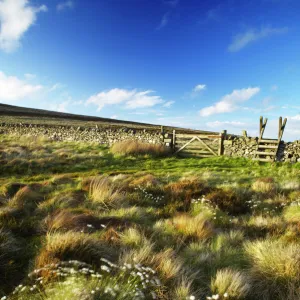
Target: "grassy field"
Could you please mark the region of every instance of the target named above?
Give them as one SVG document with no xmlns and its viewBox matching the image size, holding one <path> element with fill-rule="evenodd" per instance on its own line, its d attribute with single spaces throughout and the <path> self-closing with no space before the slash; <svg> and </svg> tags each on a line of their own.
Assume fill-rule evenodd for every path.
<svg viewBox="0 0 300 300">
<path fill-rule="evenodd" d="M 184 159 L 164 154 L 159 156 L 148 154 L 144 155 L 127 154 L 96 144 L 69 142 L 53 142 L 46 139 L 0 135 L 0 299 L 181 299 L 300 299 L 300 164 L 266 164 L 244 159 L 220 157 L 205 159 L 188 158 Z"/>
</svg>

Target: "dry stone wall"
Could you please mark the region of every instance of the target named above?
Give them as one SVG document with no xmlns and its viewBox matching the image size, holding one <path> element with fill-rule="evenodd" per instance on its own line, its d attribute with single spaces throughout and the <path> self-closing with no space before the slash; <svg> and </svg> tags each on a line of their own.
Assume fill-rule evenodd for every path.
<svg viewBox="0 0 300 300">
<path fill-rule="evenodd" d="M 258 141 L 258 137 L 253 138 L 253 137 L 229 136 L 224 142 L 224 155 L 229 156 L 236 157 L 240 157 L 253 158 L 257 149 Z M 285 143 L 284 140 L 280 143 L 276 159 L 276 161 L 287 162 L 300 162 L 300 140 L 295 140 L 297 141 Z"/>
<path fill-rule="evenodd" d="M 127 128 L 101 129 L 101 127 L 87 128 L 83 127 L 39 125 L 23 124 L 12 124 L 0 123 L 0 134 L 14 134 L 20 136 L 26 135 L 35 136 L 44 136 L 52 140 L 59 141 L 74 141 L 97 142 L 97 143 L 110 145 L 118 141 L 129 139 L 138 140 L 144 142 L 156 144 L 160 144 L 162 143 L 159 130 L 133 129 Z"/>
<path fill-rule="evenodd" d="M 20 136 L 28 135 L 33 136 L 44 136 L 52 140 L 59 141 L 74 141 L 97 142 L 97 143 L 110 145 L 118 141 L 129 139 L 137 140 L 148 143 L 159 144 L 163 144 L 163 139 L 161 139 L 161 134 L 159 130 L 152 130 L 128 128 L 116 128 L 86 127 L 63 126 L 43 125 L 0 123 L 0 134 L 14 134 Z M 258 138 L 241 136 L 227 135 L 226 139 L 224 142 L 224 156 L 238 157 L 253 158 L 257 149 Z M 282 141 L 279 147 L 276 160 L 284 162 L 300 162 L 300 140 L 286 143 Z"/>
</svg>

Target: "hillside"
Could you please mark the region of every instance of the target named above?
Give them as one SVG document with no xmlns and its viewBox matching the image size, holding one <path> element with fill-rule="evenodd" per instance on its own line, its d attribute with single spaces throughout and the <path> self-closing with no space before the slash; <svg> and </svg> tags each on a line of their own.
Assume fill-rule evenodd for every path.
<svg viewBox="0 0 300 300">
<path fill-rule="evenodd" d="M 40 124 L 62 125 L 79 126 L 88 127 L 97 125 L 103 127 L 119 127 L 140 128 L 150 130 L 156 130 L 160 129 L 161 125 L 156 125 L 152 124 L 129 121 L 106 118 L 91 116 L 72 114 L 39 109 L 21 107 L 3 104 L 0 103 L 0 114 L 1 122 L 10 123 Z M 165 129 L 169 131 L 175 129 L 181 132 L 205 132 L 203 131 L 169 126 L 165 126 Z M 209 132 L 213 134 L 216 132 Z"/>
</svg>

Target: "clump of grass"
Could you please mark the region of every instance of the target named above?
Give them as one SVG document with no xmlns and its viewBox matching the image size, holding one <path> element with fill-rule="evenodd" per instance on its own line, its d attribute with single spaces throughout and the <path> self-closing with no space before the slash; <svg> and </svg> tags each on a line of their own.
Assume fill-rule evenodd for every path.
<svg viewBox="0 0 300 300">
<path fill-rule="evenodd" d="M 273 178 L 269 177 L 265 177 L 267 178 L 260 178 L 253 182 L 252 186 L 252 190 L 256 191 L 254 192 L 259 192 L 264 194 L 273 195 L 275 194 L 277 190 L 277 186 Z"/>
<path fill-rule="evenodd" d="M 251 215 L 249 219 L 242 219 L 245 224 L 245 228 L 248 236 L 263 237 L 268 234 L 271 235 L 277 235 L 277 236 L 283 233 L 286 227 L 286 224 L 281 216 L 264 216 L 260 214 L 256 216 L 252 216 Z"/>
<path fill-rule="evenodd" d="M 192 287 L 193 280 L 184 275 L 176 282 L 175 287 L 172 297 L 172 299 L 176 300 L 189 299 L 195 299 L 197 298 L 193 295 L 191 285 Z"/>
<path fill-rule="evenodd" d="M 43 196 L 32 189 L 28 186 L 24 186 L 19 190 L 9 202 L 9 206 L 14 207 L 20 209 L 29 209 L 29 210 L 33 209 L 37 206 L 39 202 L 43 200 Z"/>
<path fill-rule="evenodd" d="M 137 248 L 144 244 L 150 243 L 149 242 L 145 236 L 145 235 L 135 228 L 128 228 L 120 235 L 120 239 L 123 244 L 129 246 L 131 246 Z"/>
<path fill-rule="evenodd" d="M 191 200 L 191 198 L 198 197 L 209 192 L 210 189 L 205 181 L 197 177 L 186 177 L 188 178 L 183 178 L 180 180 L 176 182 L 172 182 L 167 185 L 166 184 L 165 190 L 171 192 L 173 198 L 181 198 L 179 199 L 184 200 L 188 199 Z"/>
<path fill-rule="evenodd" d="M 22 188 L 26 186 L 25 184 L 21 183 L 14 182 L 12 183 L 8 183 L 2 187 L 2 192 L 6 197 L 11 198 Z"/>
<path fill-rule="evenodd" d="M 113 154 L 124 155 L 144 155 L 161 156 L 165 156 L 169 153 L 169 149 L 163 145 L 146 143 L 134 140 L 125 140 L 116 143 L 112 145 L 111 149 L 110 149 Z"/>
<path fill-rule="evenodd" d="M 262 299 L 284 299 L 286 295 L 298 291 L 299 294 L 300 278 L 300 256 L 299 245 L 292 243 L 288 244 L 278 240 L 263 240 L 261 241 L 247 242 L 245 245 L 245 249 L 252 262 L 251 274 L 256 288 L 254 289 L 256 293 L 262 296 Z M 292 300 L 297 298 L 288 298 Z"/>
<path fill-rule="evenodd" d="M 186 237 L 189 237 L 201 239 L 206 239 L 212 236 L 213 232 L 213 227 L 209 217 L 205 214 L 201 213 L 194 217 L 192 217 L 186 214 L 180 214 L 171 219 L 172 220 L 167 221 L 167 224 L 175 228 L 177 231 L 179 233 Z"/>
<path fill-rule="evenodd" d="M 38 209 L 40 212 L 44 212 L 50 214 L 54 212 L 54 211 L 58 209 L 71 208 L 75 208 L 83 204 L 86 199 L 86 195 L 83 191 L 79 190 L 71 190 L 73 191 L 59 192 L 59 194 L 54 195 L 49 199 L 40 203 L 39 202 Z"/>
<path fill-rule="evenodd" d="M 136 178 L 134 178 L 131 183 L 132 186 L 138 186 L 149 187 L 156 186 L 160 184 L 160 181 L 154 176 L 150 174 L 149 174 Z"/>
<path fill-rule="evenodd" d="M 288 206 L 284 211 L 284 216 L 285 220 L 292 222 L 298 223 L 299 222 L 300 224 L 300 200 L 299 202 L 295 202 Z"/>
<path fill-rule="evenodd" d="M 112 248 L 108 248 L 106 244 L 102 242 L 91 236 L 82 233 L 69 231 L 65 233 L 47 233 L 45 243 L 40 253 L 36 259 L 36 267 L 40 268 L 51 263 L 57 263 L 58 261 L 74 259 L 89 263 L 99 263 L 99 259 L 102 257 L 106 257 L 110 258 L 114 256 L 114 251 Z"/>
<path fill-rule="evenodd" d="M 167 248 L 154 255 L 150 261 L 151 265 L 153 265 L 157 271 L 161 274 L 166 281 L 174 278 L 184 273 L 183 260 L 178 257 L 173 249 Z"/>
<path fill-rule="evenodd" d="M 102 205 L 102 207 L 107 208 L 115 207 L 124 204 L 125 196 L 124 198 L 124 193 L 122 193 L 114 183 L 110 181 L 110 179 L 106 177 L 95 177 L 91 182 L 89 190 L 89 199 L 91 199 L 94 203 Z"/>
<path fill-rule="evenodd" d="M 94 229 L 99 229 L 100 221 L 95 216 L 88 214 L 75 214 L 66 210 L 62 210 L 46 217 L 43 224 L 46 230 L 52 232 L 60 230 L 61 231 L 66 231 L 70 230 L 86 232 L 90 232 L 96 230 Z M 104 225 L 103 223 L 103 227 L 107 227 Z"/>
<path fill-rule="evenodd" d="M 208 200 L 211 204 L 211 205 L 220 209 L 223 211 L 228 213 L 232 215 L 248 213 L 249 209 L 246 203 L 245 198 L 243 194 L 240 195 L 236 193 L 233 189 L 216 189 L 210 193 L 205 196 L 206 200 Z"/>
<path fill-rule="evenodd" d="M 144 264 L 148 262 L 150 257 L 152 257 L 154 249 L 154 243 L 150 242 L 145 242 L 138 247 L 139 248 L 128 250 L 128 249 L 124 251 L 123 252 L 120 258 L 120 262 L 127 263 L 137 263 Z"/>
<path fill-rule="evenodd" d="M 251 283 L 250 285 L 249 280 L 243 272 L 235 270 L 229 268 L 225 268 L 217 271 L 216 275 L 211 281 L 211 290 L 214 296 L 210 297 L 207 297 L 207 299 L 228 299 L 235 300 L 233 299 L 240 300 L 245 299 L 249 293 L 251 288 Z"/>
<path fill-rule="evenodd" d="M 159 278 L 155 275 L 155 271 L 148 267 L 142 265 L 130 264 L 118 265 L 104 258 L 100 258 L 101 268 L 94 268 L 88 264 L 74 260 L 70 261 L 64 261 L 57 264 L 48 265 L 41 269 L 37 269 L 28 275 L 28 280 L 17 287 L 9 297 L 9 299 L 31 299 L 35 300 L 46 299 L 54 299 L 58 300 L 71 299 L 85 299 L 89 300 L 106 299 L 157 299 L 157 292 L 161 285 Z"/>
</svg>

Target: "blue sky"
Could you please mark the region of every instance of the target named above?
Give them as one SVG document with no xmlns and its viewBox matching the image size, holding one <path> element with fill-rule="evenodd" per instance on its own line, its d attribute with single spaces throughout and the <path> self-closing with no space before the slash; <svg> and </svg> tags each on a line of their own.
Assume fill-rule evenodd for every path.
<svg viewBox="0 0 300 300">
<path fill-rule="evenodd" d="M 184 0 L 38 0 L 0 0 L 0 102 L 15 105 L 129 120 L 217 131 L 225 129 L 232 133 L 241 133 L 242 128 L 248 130 L 250 135 L 257 135 L 260 114 L 270 119 L 266 133 L 267 137 L 276 137 L 278 116 L 288 117 L 288 121 L 284 138 L 288 140 L 300 139 L 300 23 L 299 19 L 300 5 L 299 0 L 235 0 L 213 1 Z"/>
</svg>

